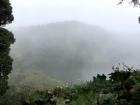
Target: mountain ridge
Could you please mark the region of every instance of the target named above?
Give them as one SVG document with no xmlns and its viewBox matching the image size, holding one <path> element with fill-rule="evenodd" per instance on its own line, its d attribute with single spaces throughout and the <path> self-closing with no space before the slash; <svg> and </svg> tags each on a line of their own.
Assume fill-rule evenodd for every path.
<svg viewBox="0 0 140 105">
<path fill-rule="evenodd" d="M 131 54 L 129 46 L 124 40 L 117 39 L 117 35 L 115 35 L 97 26 L 87 25 L 89 24 L 73 21 L 75 22 L 63 22 L 51 23 L 47 25 L 43 26 L 36 26 L 28 28 L 22 28 L 19 30 L 14 29 L 13 32 L 15 34 L 17 41 L 13 47 L 12 48 L 12 54 L 14 58 L 14 69 L 23 69 L 25 70 L 32 69 L 44 71 L 49 75 L 54 78 L 66 81 L 76 81 L 74 80 L 85 78 L 100 73 L 104 72 L 101 70 L 108 70 L 105 72 L 110 72 L 111 68 L 114 64 L 122 62 L 126 60 L 126 55 L 130 55 Z M 129 47 L 126 49 L 122 47 L 127 47 L 125 46 Z"/>
</svg>

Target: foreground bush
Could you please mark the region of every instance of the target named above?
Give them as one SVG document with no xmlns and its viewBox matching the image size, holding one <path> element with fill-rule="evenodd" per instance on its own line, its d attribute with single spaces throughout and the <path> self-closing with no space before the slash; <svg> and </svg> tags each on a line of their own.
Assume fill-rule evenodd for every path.
<svg viewBox="0 0 140 105">
<path fill-rule="evenodd" d="M 93 77 L 93 80 L 83 83 L 71 86 L 65 87 L 57 87 L 51 90 L 52 89 L 42 90 L 37 90 L 32 88 L 26 87 L 11 87 L 7 93 L 2 97 L 0 99 L 0 105 L 140 105 L 140 71 L 136 70 L 135 70 L 124 65 L 123 67 L 113 67 L 113 72 L 109 74 L 109 80 L 103 73 L 102 75 L 98 74 L 97 76 Z"/>
</svg>

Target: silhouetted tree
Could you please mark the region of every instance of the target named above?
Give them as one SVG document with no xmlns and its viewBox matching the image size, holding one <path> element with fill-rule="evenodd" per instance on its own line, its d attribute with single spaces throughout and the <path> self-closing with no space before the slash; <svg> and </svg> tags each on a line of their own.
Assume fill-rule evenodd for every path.
<svg viewBox="0 0 140 105">
<path fill-rule="evenodd" d="M 14 18 L 12 14 L 12 8 L 10 3 L 9 0 L 0 0 L 0 27 L 1 25 L 0 30 L 0 95 L 3 95 L 6 91 L 8 88 L 8 74 L 11 72 L 12 68 L 12 63 L 13 59 L 9 56 L 10 49 L 10 45 L 14 43 L 15 41 L 13 34 L 6 29 L 2 28 L 2 26 L 3 26 L 10 23 L 14 20 Z"/>
<path fill-rule="evenodd" d="M 134 6 L 140 5 L 139 2 L 140 4 L 139 0 L 132 0 L 129 2 L 134 4 Z M 118 3 L 120 4 L 124 3 L 122 2 L 126 0 L 122 0 Z"/>
<path fill-rule="evenodd" d="M 132 0 L 129 2 L 135 6 L 133 7 L 140 6 L 140 4 L 139 0 Z M 122 2 L 126 0 L 120 0 L 121 1 L 117 4 L 121 4 L 124 3 Z M 138 18 L 139 24 L 140 22 L 140 15 Z"/>
</svg>

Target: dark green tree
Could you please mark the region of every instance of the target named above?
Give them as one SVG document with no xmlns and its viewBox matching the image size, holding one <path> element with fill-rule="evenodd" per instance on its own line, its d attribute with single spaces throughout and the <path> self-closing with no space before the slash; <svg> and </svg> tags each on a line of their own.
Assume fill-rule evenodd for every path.
<svg viewBox="0 0 140 105">
<path fill-rule="evenodd" d="M 10 3 L 9 0 L 0 0 L 0 95 L 3 95 L 6 91 L 8 88 L 8 74 L 11 72 L 12 68 L 12 63 L 13 59 L 9 56 L 10 49 L 10 45 L 14 43 L 15 41 L 14 37 L 12 33 L 6 29 L 2 28 L 2 26 L 3 26 L 10 23 L 14 20 L 14 18 L 12 14 L 12 8 Z"/>
</svg>

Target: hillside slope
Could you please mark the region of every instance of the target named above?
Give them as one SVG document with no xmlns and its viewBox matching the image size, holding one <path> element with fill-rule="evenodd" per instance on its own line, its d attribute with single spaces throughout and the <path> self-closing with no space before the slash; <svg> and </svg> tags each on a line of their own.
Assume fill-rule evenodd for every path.
<svg viewBox="0 0 140 105">
<path fill-rule="evenodd" d="M 45 72 L 52 77 L 58 79 L 65 81 L 74 81 L 78 79 L 89 78 L 97 73 L 108 72 L 113 65 L 117 63 L 124 62 L 129 62 L 131 63 L 140 58 L 139 53 L 140 51 L 136 50 L 135 46 L 139 44 L 131 42 L 128 40 L 127 36 L 123 36 L 123 38 L 107 31 L 99 27 L 90 25 L 84 23 L 73 21 L 68 22 L 62 22 L 52 23 L 45 25 L 25 27 L 12 29 L 14 33 L 16 38 L 16 42 L 12 49 L 12 53 L 11 53 L 14 58 L 14 70 L 39 70 Z"/>
<path fill-rule="evenodd" d="M 60 86 L 58 87 L 65 85 L 61 82 L 51 78 L 45 74 L 40 71 L 34 70 L 30 70 L 28 71 L 20 71 L 20 72 L 18 71 L 14 72 L 16 71 L 12 71 L 15 73 L 12 73 L 9 77 L 9 86 L 14 86 L 18 88 L 18 87 L 23 88 L 21 87 L 25 87 L 37 90 L 42 90 L 51 89 L 55 87 Z"/>
</svg>

